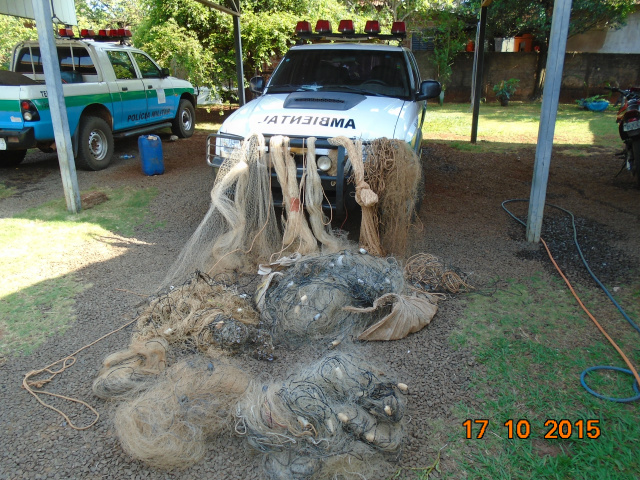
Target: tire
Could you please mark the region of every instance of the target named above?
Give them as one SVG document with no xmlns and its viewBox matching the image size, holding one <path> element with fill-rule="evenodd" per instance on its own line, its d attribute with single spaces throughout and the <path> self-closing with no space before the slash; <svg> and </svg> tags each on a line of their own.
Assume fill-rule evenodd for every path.
<svg viewBox="0 0 640 480">
<path fill-rule="evenodd" d="M 79 168 L 96 171 L 104 169 L 110 164 L 114 149 L 113 135 L 111 129 L 105 120 L 99 117 L 88 116 L 81 118 L 79 126 L 78 145 L 78 151 L 76 159 L 76 164 Z"/>
<path fill-rule="evenodd" d="M 24 159 L 28 150 L 6 150 L 0 151 L 0 167 L 5 168 L 16 166 L 20 164 Z"/>
<path fill-rule="evenodd" d="M 632 143 L 633 159 L 633 173 L 636 179 L 637 185 L 640 189 L 640 138 Z"/>
<path fill-rule="evenodd" d="M 179 103 L 178 110 L 171 127 L 172 133 L 180 138 L 188 138 L 193 135 L 195 128 L 195 110 L 193 104 L 189 101 L 185 99 L 181 99 Z"/>
</svg>

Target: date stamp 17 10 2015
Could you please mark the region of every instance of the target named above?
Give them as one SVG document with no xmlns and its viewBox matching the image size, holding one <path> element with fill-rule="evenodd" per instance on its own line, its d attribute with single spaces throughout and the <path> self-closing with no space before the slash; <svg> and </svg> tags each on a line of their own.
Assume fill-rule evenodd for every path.
<svg viewBox="0 0 640 480">
<path fill-rule="evenodd" d="M 588 438 L 591 439 L 596 439 L 601 435 L 600 420 L 596 419 L 579 420 L 573 421 L 565 419 L 557 420 L 549 419 L 544 422 L 545 430 L 543 439 L 568 439 L 572 437 L 580 439 Z M 524 419 L 517 420 L 509 419 L 502 425 L 506 428 L 507 438 L 512 439 L 516 438 L 523 439 L 527 439 L 531 434 L 531 424 L 528 420 Z M 465 429 L 466 439 L 481 439 L 485 434 L 489 423 L 489 419 L 467 419 L 462 424 Z"/>
</svg>

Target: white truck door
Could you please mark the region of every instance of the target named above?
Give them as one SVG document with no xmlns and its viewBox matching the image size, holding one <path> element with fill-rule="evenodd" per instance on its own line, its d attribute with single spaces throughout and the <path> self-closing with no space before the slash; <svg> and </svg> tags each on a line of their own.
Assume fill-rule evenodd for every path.
<svg viewBox="0 0 640 480">
<path fill-rule="evenodd" d="M 114 110 L 114 131 L 132 127 L 149 123 L 149 116 L 144 83 L 138 76 L 132 60 L 126 51 L 116 50 L 107 50 L 107 54 L 115 73 L 117 88 L 112 90 Z"/>
<path fill-rule="evenodd" d="M 142 75 L 142 80 L 144 84 L 147 100 L 147 105 L 150 116 L 149 121 L 154 122 L 160 120 L 171 120 L 175 116 L 177 107 L 172 83 L 170 79 L 164 78 L 160 69 L 146 54 L 139 52 L 132 52 L 134 58 Z"/>
</svg>

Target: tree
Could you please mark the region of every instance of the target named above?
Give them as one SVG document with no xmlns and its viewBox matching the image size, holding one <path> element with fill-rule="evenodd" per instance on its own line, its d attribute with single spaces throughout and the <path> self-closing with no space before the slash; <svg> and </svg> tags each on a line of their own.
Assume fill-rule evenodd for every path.
<svg viewBox="0 0 640 480">
<path fill-rule="evenodd" d="M 497 37 L 509 37 L 526 33 L 531 33 L 535 39 L 540 51 L 537 62 L 535 87 L 531 99 L 537 99 L 541 97 L 543 89 L 554 0 L 494 0 L 488 9 L 487 33 Z M 583 33 L 594 28 L 618 28 L 623 25 L 626 18 L 633 10 L 636 0 L 573 0 L 569 29 L 569 36 Z M 479 0 L 472 0 L 478 11 L 480 4 Z"/>
<path fill-rule="evenodd" d="M 105 28 L 122 28 L 136 26 L 140 24 L 145 15 L 145 10 L 141 4 L 140 0 L 75 0 L 76 12 L 78 20 L 79 26 L 96 29 Z"/>
<path fill-rule="evenodd" d="M 236 64 L 231 15 L 207 7 L 193 0 L 142 0 L 146 9 L 145 18 L 134 32 L 134 44 L 154 48 L 150 44 L 161 43 L 155 46 L 157 55 L 168 60 L 173 51 L 173 61 L 181 64 L 188 73 L 187 77 L 201 79 L 208 85 L 234 85 L 236 81 Z M 295 25 L 298 20 L 330 19 L 335 28 L 339 19 L 355 17 L 337 0 L 241 0 L 241 26 L 244 70 L 247 78 L 263 71 L 263 65 L 268 65 L 276 58 L 284 54 L 295 41 Z M 164 42 L 164 37 L 170 34 L 182 39 L 193 49 L 178 56 L 176 50 L 180 41 Z M 196 49 L 193 40 L 197 40 L 205 59 L 201 64 L 193 65 L 189 55 L 195 55 Z M 173 22 L 175 32 L 161 27 Z M 356 16 L 355 23 L 360 22 L 364 28 L 364 20 Z M 190 73 L 193 67 L 198 67 L 198 73 Z"/>
<path fill-rule="evenodd" d="M 0 29 L 3 33 L 0 37 L 0 68 L 9 70 L 13 49 L 18 42 L 28 40 L 33 40 L 38 38 L 35 22 L 31 20 L 4 15 L 0 15 Z"/>
</svg>

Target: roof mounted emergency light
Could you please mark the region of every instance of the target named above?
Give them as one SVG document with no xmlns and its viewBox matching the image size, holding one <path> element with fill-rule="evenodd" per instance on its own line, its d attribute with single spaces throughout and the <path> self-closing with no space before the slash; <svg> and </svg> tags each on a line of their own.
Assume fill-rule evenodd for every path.
<svg viewBox="0 0 640 480">
<path fill-rule="evenodd" d="M 297 36 L 304 39 L 317 40 L 330 39 L 334 40 L 357 41 L 365 41 L 388 40 L 402 41 L 406 36 L 406 27 L 404 22 L 394 22 L 391 31 L 391 35 L 384 35 L 380 33 L 381 29 L 378 21 L 373 20 L 367 21 L 364 29 L 364 33 L 356 34 L 353 20 L 341 20 L 339 24 L 337 33 L 332 33 L 331 25 L 329 20 L 318 20 L 315 27 L 315 33 L 312 33 L 310 21 L 298 21 L 295 30 Z"/>
<path fill-rule="evenodd" d="M 329 20 L 318 20 L 316 24 L 315 31 L 317 33 L 332 33 L 332 28 Z"/>
<path fill-rule="evenodd" d="M 92 38 L 96 35 L 95 34 L 94 30 L 90 29 L 82 29 L 80 35 L 83 38 Z"/>
<path fill-rule="evenodd" d="M 58 34 L 59 32 L 60 37 L 71 38 L 75 37 L 74 36 L 74 34 L 72 28 L 68 27 L 63 28 L 59 29 Z"/>
<path fill-rule="evenodd" d="M 364 32 L 370 34 L 380 34 L 380 29 L 379 22 L 374 20 L 370 20 L 366 22 Z"/>
<path fill-rule="evenodd" d="M 354 34 L 355 32 L 354 25 L 352 20 L 341 20 L 339 24 L 338 31 L 343 34 Z"/>
<path fill-rule="evenodd" d="M 391 32 L 392 35 L 406 35 L 406 26 L 405 22 L 399 21 L 398 22 L 394 22 L 392 25 Z"/>
<path fill-rule="evenodd" d="M 296 34 L 310 34 L 312 33 L 311 26 L 310 22 L 306 21 L 298 21 L 295 30 Z"/>
</svg>

